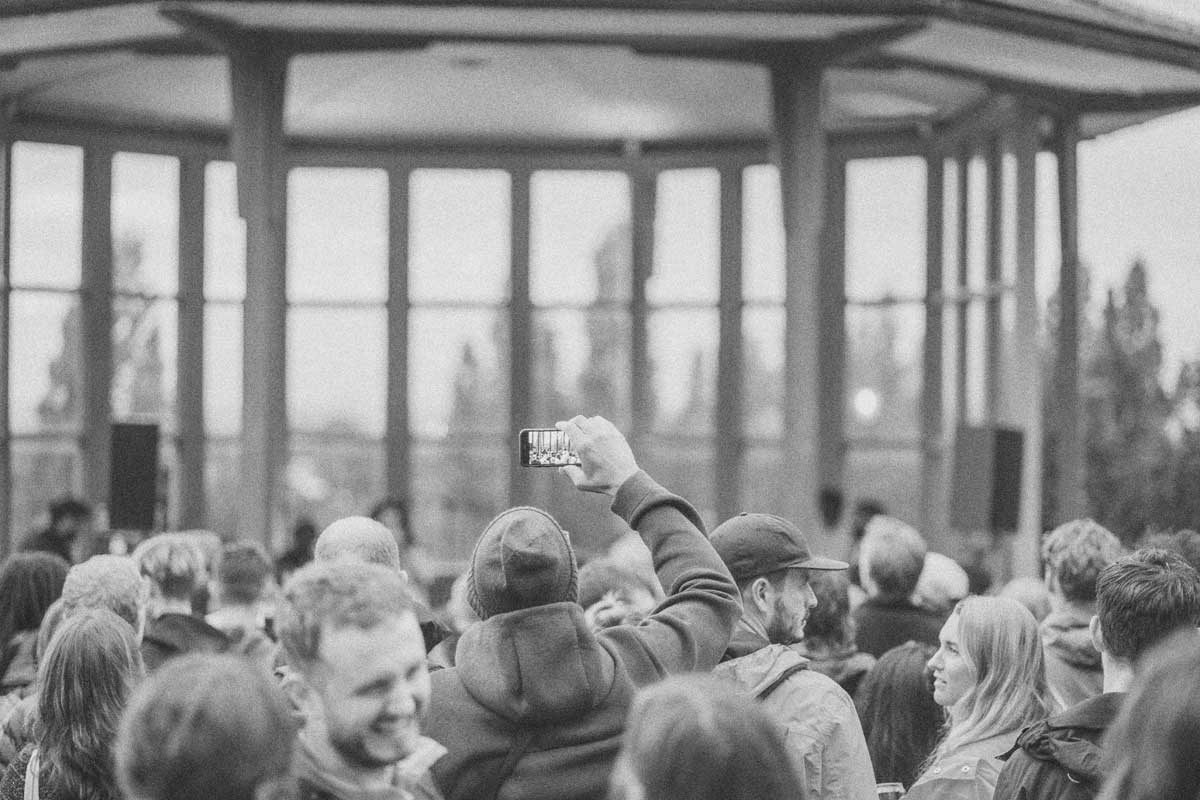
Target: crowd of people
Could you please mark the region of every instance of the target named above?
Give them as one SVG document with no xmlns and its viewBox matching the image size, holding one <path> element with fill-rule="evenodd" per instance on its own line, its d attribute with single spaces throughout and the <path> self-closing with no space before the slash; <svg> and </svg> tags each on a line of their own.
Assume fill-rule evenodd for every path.
<svg viewBox="0 0 1200 800">
<path fill-rule="evenodd" d="M 766 513 L 741 513 L 707 533 L 694 507 L 641 470 L 624 436 L 601 417 L 560 422 L 581 462 L 560 469 L 579 491 L 604 494 L 638 540 L 580 566 L 569 535 L 545 510 L 522 506 L 502 512 L 481 532 L 466 570 L 435 612 L 403 503 L 388 500 L 372 514 L 305 529 L 291 550 L 274 563 L 262 546 L 192 532 L 157 534 L 126 555 L 81 553 L 70 530 L 88 510 L 75 503 L 0 567 L 0 800 L 784 800 L 1116 798 L 1190 800 L 1200 796 L 1200 535 L 1181 531 L 1128 553 L 1114 534 L 1089 519 L 1067 522 L 1043 538 L 1044 577 L 983 593 L 972 571 L 929 549 L 918 530 L 872 506 L 855 525 L 853 556 L 845 561 L 820 555 L 791 521 Z"/>
</svg>

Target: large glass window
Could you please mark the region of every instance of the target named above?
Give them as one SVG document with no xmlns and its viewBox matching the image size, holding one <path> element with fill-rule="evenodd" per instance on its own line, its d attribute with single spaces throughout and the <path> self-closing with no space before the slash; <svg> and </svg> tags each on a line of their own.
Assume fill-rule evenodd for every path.
<svg viewBox="0 0 1200 800">
<path fill-rule="evenodd" d="M 77 494 L 81 488 L 79 439 L 83 409 L 81 317 L 80 310 L 83 154 L 82 148 L 26 142 L 12 144 L 11 159 L 9 386 L 12 473 L 10 535 L 18 542 L 46 521 L 47 503 L 66 494 Z"/>
</svg>

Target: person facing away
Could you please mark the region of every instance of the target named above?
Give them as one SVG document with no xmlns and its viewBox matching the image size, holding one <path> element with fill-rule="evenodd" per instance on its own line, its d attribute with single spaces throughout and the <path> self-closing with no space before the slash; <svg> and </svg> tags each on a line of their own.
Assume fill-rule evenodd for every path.
<svg viewBox="0 0 1200 800">
<path fill-rule="evenodd" d="M 92 509 L 86 502 L 72 497 L 66 497 L 49 504 L 49 523 L 47 527 L 29 536 L 22 544 L 21 550 L 28 552 L 48 552 L 59 556 L 71 565 L 79 560 L 76 556 L 76 542 L 84 543 L 90 534 L 92 522 Z"/>
<path fill-rule="evenodd" d="M 291 707 L 276 682 L 250 662 L 234 655 L 194 654 L 171 660 L 134 691 L 122 719 L 115 746 L 116 774 L 126 800 L 273 800 L 282 798 L 294 748 L 295 728 Z"/>
<path fill-rule="evenodd" d="M 946 714 L 933 698 L 927 663 L 937 650 L 934 646 L 909 641 L 886 652 L 862 681 L 854 698 L 878 783 L 899 783 L 907 788 L 913 784 L 923 764 L 936 747 Z"/>
<path fill-rule="evenodd" d="M 442 796 L 429 773 L 430 766 L 445 755 L 445 747 L 421 733 L 420 724 L 429 706 L 430 690 L 424 644 L 410 597 L 397 570 L 353 560 L 311 564 L 297 571 L 285 586 L 277 612 L 277 632 L 290 666 L 283 683 L 302 720 L 292 770 L 298 785 L 299 800 L 440 800 Z"/>
<path fill-rule="evenodd" d="M 1102 526 L 1089 519 L 1077 519 L 1061 525 L 1045 536 L 1041 550 L 1044 567 L 1044 581 L 1050 597 L 1051 613 L 1042 621 L 1040 629 L 1046 658 L 1047 679 L 1052 697 L 1061 708 L 1067 708 L 1102 693 L 1103 678 L 1100 654 L 1093 645 L 1090 624 L 1095 612 L 1097 578 L 1103 569 L 1122 555 L 1123 549 L 1118 538 Z"/>
<path fill-rule="evenodd" d="M 143 677 L 144 669 L 134 630 L 127 622 L 105 608 L 81 610 L 62 622 L 50 642 L 45 659 L 40 666 L 36 737 L 8 767 L 0 781 L 0 800 L 121 800 L 112 766 L 112 747 L 128 695 Z"/>
<path fill-rule="evenodd" d="M 447 799 L 491 798 L 533 800 L 596 800 L 603 799 L 635 689 L 674 673 L 711 670 L 723 653 L 740 610 L 735 583 L 703 533 L 699 516 L 688 502 L 664 489 L 640 469 L 623 435 L 605 418 L 579 416 L 558 424 L 574 445 L 582 464 L 559 469 L 578 489 L 609 495 L 613 510 L 644 538 L 667 596 L 639 625 L 618 625 L 594 634 L 577 599 L 578 566 L 568 536 L 548 513 L 535 508 L 514 508 L 497 515 L 478 540 L 469 565 L 468 597 L 482 621 L 466 629 L 459 642 L 454 667 L 434 672 L 428 734 L 445 744 L 450 753 L 433 767 L 434 774 Z"/>
<path fill-rule="evenodd" d="M 0 707 L 7 710 L 27 693 L 36 676 L 37 664 L 36 644 L 38 632 L 45 612 L 60 596 L 69 566 L 60 556 L 43 552 L 29 552 L 12 554 L 0 568 L 0 695 Z"/>
<path fill-rule="evenodd" d="M 803 640 L 795 645 L 795 649 L 810 660 L 809 667 L 830 677 L 852 697 L 864 676 L 870 671 L 877 661 L 872 655 L 858 651 L 853 622 L 850 616 L 849 578 L 843 571 L 821 570 L 810 572 L 809 583 L 817 602 L 811 610 L 805 627 Z"/>
<path fill-rule="evenodd" d="M 204 557 L 196 544 L 179 534 L 166 533 L 154 536 L 139 544 L 132 557 L 140 572 L 149 579 L 150 592 L 146 625 L 142 640 L 142 651 L 147 670 L 152 672 L 169 658 L 192 652 L 224 652 L 230 647 L 230 640 L 225 634 L 193 614 L 192 598 L 207 581 Z"/>
<path fill-rule="evenodd" d="M 833 679 L 810 668 L 809 661 L 791 647 L 804 639 L 806 622 L 817 602 L 809 577 L 815 572 L 847 570 L 847 563 L 812 555 L 803 534 L 790 522 L 774 515 L 746 512 L 722 523 L 713 533 L 710 540 L 737 583 L 744 608 L 722 662 L 713 674 L 733 681 L 750 692 L 784 729 L 786 751 L 807 796 L 832 800 L 875 798 L 875 780 L 861 725 L 850 697 Z"/>
<path fill-rule="evenodd" d="M 226 635 L 230 642 L 230 651 L 250 658 L 269 672 L 273 665 L 275 645 L 267 630 L 266 600 L 265 596 L 272 571 L 272 566 L 264 549 L 256 543 L 234 542 L 223 546 L 217 569 L 216 591 L 217 609 L 206 616 L 206 622 Z"/>
<path fill-rule="evenodd" d="M 911 600 L 923 569 L 927 549 L 925 541 L 915 529 L 895 518 L 877 514 L 867 523 L 860 549 L 860 577 L 868 598 L 854 613 L 857 646 L 862 651 L 878 657 L 891 648 L 910 640 L 937 645 L 939 632 L 945 620 L 946 615 L 917 607 Z"/>
<path fill-rule="evenodd" d="M 1200 711 L 1200 640 L 1195 631 L 1184 628 L 1151 648 L 1139 665 L 1140 678 L 1105 740 L 1104 763 L 1111 765 L 1099 798 L 1103 800 L 1196 800 L 1200 793 Z"/>
<path fill-rule="evenodd" d="M 933 675 L 933 699 L 948 712 L 945 733 L 923 770 L 906 795 L 906 800 L 991 800 L 1002 763 L 998 757 L 1011 747 L 1021 729 L 1044 716 L 1049 708 L 1042 651 L 1035 618 L 1024 606 L 1012 599 L 972 596 L 958 603 L 939 634 L 939 647 L 928 663 Z"/>
<path fill-rule="evenodd" d="M 727 684 L 708 675 L 673 676 L 639 691 L 634 699 L 612 775 L 609 800 L 763 800 L 771 797 L 792 800 L 820 800 L 805 791 L 789 764 L 780 727 L 749 695 L 739 691 L 730 692 Z"/>
<path fill-rule="evenodd" d="M 1095 797 L 1103 781 L 1108 762 L 1099 744 L 1125 703 L 1126 694 L 1140 682 L 1139 660 L 1151 647 L 1182 628 L 1197 637 L 1196 625 L 1200 625 L 1200 575 L 1178 555 L 1159 549 L 1145 549 L 1117 560 L 1105 567 L 1096 580 L 1096 613 L 1088 626 L 1102 662 L 1103 693 L 1073 706 L 1024 730 L 1011 750 L 997 786 L 996 797 L 1011 800 L 1057 799 L 1072 800 Z"/>
</svg>

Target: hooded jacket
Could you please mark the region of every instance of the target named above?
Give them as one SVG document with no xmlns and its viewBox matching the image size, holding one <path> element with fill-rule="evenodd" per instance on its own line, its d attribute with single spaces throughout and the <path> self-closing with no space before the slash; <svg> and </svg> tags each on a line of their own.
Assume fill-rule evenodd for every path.
<svg viewBox="0 0 1200 800">
<path fill-rule="evenodd" d="M 1061 611 L 1048 614 L 1039 627 L 1044 650 L 1047 682 L 1051 695 L 1061 708 L 1068 709 L 1084 701 L 1097 696 L 1103 691 L 1103 677 L 1100 652 L 1094 647 L 1090 630 L 1090 618 L 1070 611 Z"/>
<path fill-rule="evenodd" d="M 969 743 L 943 755 L 920 775 L 904 797 L 908 800 L 994 800 L 994 794 L 1002 763 L 999 756 L 1011 747 L 1017 734 L 1016 730 L 1002 733 L 984 740 Z"/>
<path fill-rule="evenodd" d="M 853 703 L 848 694 L 829 677 L 809 667 L 809 660 L 787 646 L 773 644 L 743 621 L 737 627 L 727 653 L 730 658 L 715 668 L 713 674 L 733 680 L 761 700 L 765 709 L 783 725 L 785 745 L 807 797 L 829 800 L 871 800 L 876 797 L 875 777 L 860 721 Z"/>
<path fill-rule="evenodd" d="M 1125 695 L 1121 693 L 1104 693 L 1025 729 L 1010 752 L 996 788 L 995 800 L 1083 800 L 1094 797 L 1099 792 L 1104 776 L 1103 752 L 1099 742 L 1119 713 Z"/>
<path fill-rule="evenodd" d="M 619 488 L 611 508 L 645 539 L 667 598 L 641 624 L 616 626 L 593 635 L 578 603 L 558 602 L 497 614 L 469 628 L 459 640 L 454 667 L 434 672 L 426 733 L 447 747 L 449 753 L 434 765 L 433 774 L 447 800 L 489 800 L 494 797 L 528 800 L 603 799 L 634 690 L 672 673 L 709 670 L 718 662 L 741 610 L 736 584 L 702 532 L 699 518 L 692 506 L 639 471 Z"/>
</svg>

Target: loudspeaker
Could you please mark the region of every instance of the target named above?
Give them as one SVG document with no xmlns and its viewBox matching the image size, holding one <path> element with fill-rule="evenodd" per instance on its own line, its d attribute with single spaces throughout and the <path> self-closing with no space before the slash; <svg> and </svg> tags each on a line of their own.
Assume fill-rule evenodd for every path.
<svg viewBox="0 0 1200 800">
<path fill-rule="evenodd" d="M 951 502 L 951 526 L 961 531 L 1015 531 L 1019 523 L 1023 453 L 1023 433 L 1020 429 L 960 425 L 956 431 Z"/>
<path fill-rule="evenodd" d="M 158 463 L 158 425 L 114 423 L 111 429 L 110 487 L 109 502 L 109 526 L 113 529 L 138 530 L 148 531 L 154 528 Z"/>
</svg>

